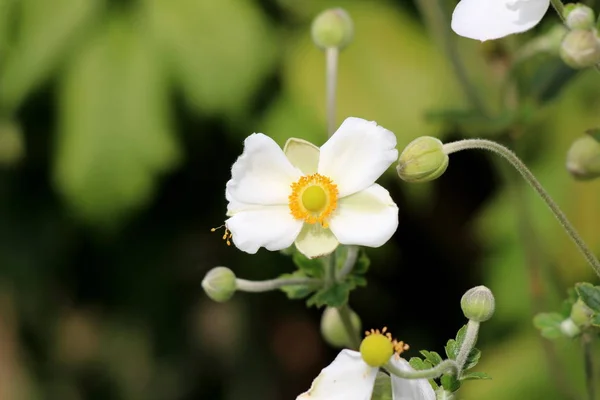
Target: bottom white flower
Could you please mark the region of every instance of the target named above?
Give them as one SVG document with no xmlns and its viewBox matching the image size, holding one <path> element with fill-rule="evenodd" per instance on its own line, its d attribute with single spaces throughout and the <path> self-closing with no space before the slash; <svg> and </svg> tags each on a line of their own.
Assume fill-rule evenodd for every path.
<svg viewBox="0 0 600 400">
<path fill-rule="evenodd" d="M 298 400 L 370 400 L 379 368 L 367 365 L 359 352 L 348 350 L 342 350 L 331 364 L 322 370 L 318 377 L 314 380 L 310 389 L 296 398 Z M 436 396 L 427 379 L 404 379 L 391 375 L 391 383 L 394 400 L 435 400 Z M 414 371 L 407 361 L 394 355 L 390 360 L 396 368 L 406 371 Z"/>
</svg>

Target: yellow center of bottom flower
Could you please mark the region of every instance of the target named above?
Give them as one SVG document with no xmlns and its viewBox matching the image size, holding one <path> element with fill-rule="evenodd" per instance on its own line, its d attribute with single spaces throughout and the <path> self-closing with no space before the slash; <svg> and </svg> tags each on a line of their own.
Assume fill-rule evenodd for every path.
<svg viewBox="0 0 600 400">
<path fill-rule="evenodd" d="M 403 352 L 409 348 L 409 346 L 403 342 L 392 339 L 391 333 L 387 332 L 387 328 L 385 326 L 382 331 L 377 330 L 365 331 L 366 337 L 361 343 L 359 350 L 365 363 L 372 367 L 380 367 L 386 364 L 395 353 L 397 358 Z"/>
<path fill-rule="evenodd" d="M 292 215 L 295 219 L 300 220 L 310 224 L 320 223 L 324 228 L 328 227 L 328 219 L 337 207 L 338 190 L 337 187 L 330 178 L 317 173 L 311 175 L 303 176 L 296 182 L 291 184 L 292 192 L 289 196 L 289 207 Z"/>
</svg>

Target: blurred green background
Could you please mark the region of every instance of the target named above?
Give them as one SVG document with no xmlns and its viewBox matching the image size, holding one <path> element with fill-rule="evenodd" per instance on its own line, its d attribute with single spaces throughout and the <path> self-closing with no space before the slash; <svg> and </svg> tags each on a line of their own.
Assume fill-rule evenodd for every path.
<svg viewBox="0 0 600 400">
<path fill-rule="evenodd" d="M 310 22 L 319 12 L 330 6 L 346 7 L 355 21 L 355 40 L 340 56 L 338 122 L 351 115 L 375 121 L 396 133 L 400 150 L 417 136 L 430 135 L 449 140 L 482 135 L 514 147 L 564 209 L 590 246 L 600 251 L 600 188 L 597 182 L 575 183 L 563 168 L 569 144 L 586 129 L 600 124 L 600 75 L 593 70 L 574 74 L 551 54 L 536 57 L 522 69 L 524 100 L 517 106 L 526 117 L 517 130 L 490 128 L 491 123 L 462 124 L 432 116 L 470 108 L 443 50 L 426 30 L 427 1 L 352 0 L 0 0 L 0 400 L 166 399 L 294 399 L 338 352 L 325 344 L 319 334 L 320 309 L 307 309 L 301 301 L 288 301 L 282 292 L 255 295 L 239 292 L 229 303 L 215 304 L 201 291 L 201 278 L 212 267 L 225 264 L 245 279 L 269 279 L 294 268 L 289 258 L 262 250 L 253 257 L 228 246 L 209 229 L 222 224 L 226 207 L 224 189 L 232 163 L 241 152 L 243 139 L 252 132 L 264 132 L 282 144 L 291 135 L 321 144 L 325 141 L 324 56 L 310 41 Z M 368 329 L 388 326 L 397 337 L 411 344 L 410 358 L 419 348 L 440 351 L 465 321 L 459 305 L 461 295 L 472 286 L 486 284 L 497 296 L 497 314 L 483 326 L 479 342 L 484 354 L 478 370 L 488 372 L 494 380 L 464 384 L 463 399 L 583 399 L 583 361 L 578 342 L 542 340 L 530 321 L 534 313 L 555 310 L 573 282 L 597 279 L 541 202 L 502 161 L 487 153 L 467 152 L 453 155 L 447 173 L 431 184 L 411 185 L 399 181 L 391 169 L 381 180 L 400 207 L 400 228 L 386 247 L 367 250 L 372 260 L 368 286 L 351 293 L 350 304 Z M 502 113 L 501 98 L 507 66 L 515 49 L 558 23 L 550 12 L 543 24 L 529 33 L 486 44 L 454 37 L 460 59 L 491 113 Z"/>
</svg>

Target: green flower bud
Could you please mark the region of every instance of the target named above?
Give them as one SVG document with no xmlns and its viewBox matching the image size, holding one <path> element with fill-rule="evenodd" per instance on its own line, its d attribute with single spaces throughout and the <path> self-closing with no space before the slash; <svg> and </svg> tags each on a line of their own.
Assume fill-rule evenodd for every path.
<svg viewBox="0 0 600 400">
<path fill-rule="evenodd" d="M 566 167 L 570 174 L 577 179 L 584 180 L 592 179 L 600 176 L 600 143 L 593 136 L 588 134 L 576 139 L 571 146 L 567 153 L 566 162 Z"/>
<path fill-rule="evenodd" d="M 321 319 L 320 330 L 321 328 L 321 333 L 326 342 L 333 347 L 341 348 L 348 347 L 352 347 L 352 344 L 337 309 L 332 307 L 327 307 L 323 313 Z M 350 317 L 352 326 L 356 333 L 357 334 L 361 333 L 362 325 L 360 318 L 354 311 L 350 310 Z"/>
<path fill-rule="evenodd" d="M 483 322 L 489 320 L 495 312 L 495 299 L 491 291 L 486 286 L 478 286 L 468 290 L 461 298 L 461 308 L 466 318 L 478 322 Z"/>
<path fill-rule="evenodd" d="M 591 318 L 594 314 L 593 310 L 588 307 L 581 299 L 578 299 L 573 305 L 571 309 L 570 318 L 577 326 L 581 328 L 591 326 Z"/>
<path fill-rule="evenodd" d="M 223 267 L 215 267 L 208 272 L 202 282 L 202 286 L 206 294 L 213 300 L 217 302 L 224 302 L 230 299 L 236 291 L 236 276 L 229 268 Z"/>
<path fill-rule="evenodd" d="M 587 30 L 570 30 L 565 36 L 561 44 L 560 53 L 561 59 L 569 66 L 576 69 L 591 67 L 600 62 L 600 41 L 594 28 Z"/>
<path fill-rule="evenodd" d="M 335 47 L 341 49 L 349 44 L 353 37 L 353 32 L 354 28 L 352 19 L 346 11 L 340 8 L 327 9 L 317 16 L 313 21 L 311 29 L 312 39 L 317 46 L 323 49 Z"/>
<path fill-rule="evenodd" d="M 581 331 L 571 318 L 568 318 L 561 322 L 560 327 L 560 331 L 566 336 L 570 338 L 573 338 L 577 336 L 581 333 Z"/>
<path fill-rule="evenodd" d="M 564 11 L 565 21 L 568 28 L 573 29 L 590 29 L 594 27 L 595 19 L 594 11 L 589 7 L 580 3 L 570 3 L 564 6 Z"/>
<path fill-rule="evenodd" d="M 427 182 L 436 179 L 444 173 L 449 163 L 449 157 L 444 151 L 443 144 L 439 139 L 432 137 L 424 136 L 416 139 L 409 143 L 400 155 L 397 168 L 397 172 L 401 179 L 408 182 Z"/>
</svg>

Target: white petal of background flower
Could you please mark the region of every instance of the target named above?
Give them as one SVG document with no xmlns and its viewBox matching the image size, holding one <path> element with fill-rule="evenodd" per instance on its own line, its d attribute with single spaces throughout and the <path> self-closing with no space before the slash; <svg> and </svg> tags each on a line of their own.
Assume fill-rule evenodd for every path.
<svg viewBox="0 0 600 400">
<path fill-rule="evenodd" d="M 351 245 L 361 245 L 373 247 L 379 247 L 389 240 L 396 230 L 398 225 L 398 209 L 386 189 L 377 184 L 373 184 L 365 190 L 339 200 L 337 209 L 330 221 L 330 228 L 340 243 Z"/>
<path fill-rule="evenodd" d="M 311 143 L 302 139 L 290 138 L 287 141 L 284 147 L 284 152 L 289 161 L 305 175 L 309 175 L 317 173 L 320 152 L 318 147 Z"/>
<path fill-rule="evenodd" d="M 225 194 L 235 201 L 248 204 L 273 205 L 279 205 L 288 204 L 288 197 L 290 193 L 290 185 L 301 176 L 301 172 L 292 165 L 276 142 L 262 133 L 255 133 L 246 138 L 242 155 L 235 162 L 232 167 L 232 178 L 228 181 Z"/>
<path fill-rule="evenodd" d="M 293 218 L 290 213 L 289 208 L 286 204 L 285 206 L 266 206 L 256 209 L 237 213 L 226 221 L 226 226 L 231 232 L 233 242 L 237 248 L 248 253 L 253 254 L 257 252 L 260 247 L 264 247 L 268 250 L 273 251 L 281 250 L 290 246 L 294 241 L 302 229 L 303 223 Z"/>
<path fill-rule="evenodd" d="M 393 400 L 435 400 L 436 398 L 434 391 L 427 379 L 403 379 L 392 375 L 392 386 Z M 401 358 L 391 357 L 393 358 L 389 361 L 397 368 L 404 371 L 414 371 L 408 362 Z"/>
<path fill-rule="evenodd" d="M 451 27 L 458 35 L 482 41 L 501 38 L 512 34 L 526 31 L 538 24 L 549 8 L 550 0 L 460 0 L 453 13 Z"/>
<path fill-rule="evenodd" d="M 358 118 L 351 117 L 346 119 L 334 134 L 320 149 L 320 156 L 318 172 L 332 179 L 338 188 L 340 197 L 348 196 L 372 185 L 398 158 L 398 152 L 396 148 L 396 138 L 393 133 L 371 121 Z"/>
<path fill-rule="evenodd" d="M 305 224 L 295 242 L 297 249 L 308 258 L 313 258 L 332 253 L 340 243 L 333 234 L 330 229 L 324 228 L 319 224 Z"/>
<path fill-rule="evenodd" d="M 342 350 L 331 364 L 322 370 L 318 377 L 314 380 L 312 385 L 308 392 L 300 395 L 296 400 L 370 400 L 378 368 L 374 368 L 367 365 L 362 359 L 360 353 L 348 350 Z"/>
</svg>

